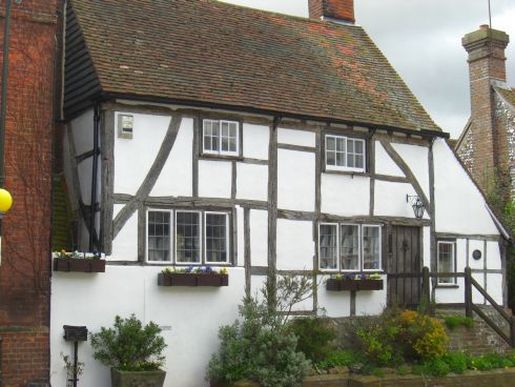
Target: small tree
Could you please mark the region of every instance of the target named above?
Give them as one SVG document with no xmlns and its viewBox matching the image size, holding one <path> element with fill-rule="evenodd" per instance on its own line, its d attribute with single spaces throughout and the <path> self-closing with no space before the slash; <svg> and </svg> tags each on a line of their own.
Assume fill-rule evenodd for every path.
<svg viewBox="0 0 515 387">
<path fill-rule="evenodd" d="M 281 278 L 276 282 L 270 277 L 262 291 L 262 301 L 250 296 L 244 298 L 239 308 L 240 319 L 230 325 L 220 327 L 219 334 L 221 345 L 219 351 L 212 356 L 208 369 L 208 379 L 215 381 L 230 384 L 242 379 L 248 379 L 256 381 L 265 387 L 287 387 L 300 385 L 309 368 L 309 363 L 303 353 L 297 351 L 297 339 L 295 335 L 288 331 L 286 323 L 294 305 L 310 297 L 312 292 L 312 282 L 304 276 L 286 276 Z M 270 288 L 275 296 L 271 307 L 270 302 Z"/>
</svg>

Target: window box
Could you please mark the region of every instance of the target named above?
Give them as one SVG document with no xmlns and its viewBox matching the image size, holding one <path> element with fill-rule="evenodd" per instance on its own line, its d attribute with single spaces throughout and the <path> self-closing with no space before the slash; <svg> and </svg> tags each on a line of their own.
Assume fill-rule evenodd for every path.
<svg viewBox="0 0 515 387">
<path fill-rule="evenodd" d="M 210 286 L 215 287 L 228 286 L 228 274 L 212 273 L 158 273 L 158 286 L 190 286 L 194 287 L 201 286 Z"/>
<path fill-rule="evenodd" d="M 361 279 L 359 280 L 345 279 L 329 278 L 326 283 L 326 291 L 360 291 L 379 290 L 383 290 L 383 280 L 371 279 Z"/>
<path fill-rule="evenodd" d="M 55 257 L 53 263 L 54 271 L 71 272 L 79 272 L 92 273 L 105 272 L 105 260 L 103 259 L 64 258 L 61 257 Z"/>
<path fill-rule="evenodd" d="M 383 288 L 383 280 L 369 279 L 362 279 L 364 280 L 355 281 L 358 282 L 358 290 L 382 290 Z"/>
</svg>

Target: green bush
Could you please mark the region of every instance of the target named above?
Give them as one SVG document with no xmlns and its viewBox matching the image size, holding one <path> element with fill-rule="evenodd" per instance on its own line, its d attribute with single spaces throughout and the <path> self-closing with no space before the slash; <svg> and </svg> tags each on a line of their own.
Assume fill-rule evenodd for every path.
<svg viewBox="0 0 515 387">
<path fill-rule="evenodd" d="M 444 362 L 448 364 L 450 372 L 457 374 L 461 374 L 467 370 L 468 359 L 469 357 L 468 355 L 462 352 L 452 352 L 445 354 L 442 358 Z"/>
<path fill-rule="evenodd" d="M 474 323 L 474 321 L 472 318 L 463 316 L 446 316 L 448 317 L 444 317 L 444 322 L 447 327 L 452 330 L 460 326 L 463 326 L 467 328 L 472 328 Z"/>
<path fill-rule="evenodd" d="M 128 318 L 124 319 L 119 316 L 115 317 L 114 328 L 108 328 L 102 327 L 100 332 L 91 335 L 91 342 L 94 352 L 94 357 L 108 367 L 113 367 L 125 371 L 146 371 L 159 369 L 164 364 L 164 357 L 162 353 L 166 345 L 163 338 L 160 336 L 161 330 L 157 324 L 151 322 L 145 326 L 133 314 Z"/>
<path fill-rule="evenodd" d="M 288 331 L 294 334 L 297 338 L 297 350 L 303 352 L 307 359 L 311 360 L 314 363 L 318 362 L 325 358 L 330 354 L 333 347 L 332 343 L 336 337 L 336 332 L 334 326 L 330 325 L 330 321 L 322 318 L 298 318 L 291 321 L 288 326 Z"/>
<path fill-rule="evenodd" d="M 240 307 L 241 322 L 237 321 L 231 325 L 221 327 L 219 333 L 221 343 L 219 351 L 213 355 L 209 363 L 207 376 L 210 380 L 230 384 L 242 379 L 254 380 L 264 387 L 287 387 L 300 385 L 302 380 L 309 370 L 310 362 L 305 358 L 304 354 L 296 350 L 297 339 L 282 323 L 282 317 L 272 311 L 264 301 L 260 303 L 252 297 L 246 297 Z"/>
<path fill-rule="evenodd" d="M 339 351 L 335 351 L 331 353 L 323 360 L 319 361 L 316 365 L 317 368 L 322 369 L 328 369 L 336 367 L 348 367 L 357 364 L 362 364 L 365 360 L 362 355 L 356 352 L 348 350 L 341 350 Z"/>
</svg>

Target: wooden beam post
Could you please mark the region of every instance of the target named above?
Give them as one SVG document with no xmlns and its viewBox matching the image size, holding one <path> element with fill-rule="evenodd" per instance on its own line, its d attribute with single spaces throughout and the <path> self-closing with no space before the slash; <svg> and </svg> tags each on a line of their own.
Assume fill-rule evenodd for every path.
<svg viewBox="0 0 515 387">
<path fill-rule="evenodd" d="M 471 280 L 472 276 L 470 267 L 468 265 L 465 269 L 465 278 L 464 276 L 465 284 L 465 308 L 466 316 L 472 319 L 473 315 L 472 291 L 472 284 Z"/>
</svg>

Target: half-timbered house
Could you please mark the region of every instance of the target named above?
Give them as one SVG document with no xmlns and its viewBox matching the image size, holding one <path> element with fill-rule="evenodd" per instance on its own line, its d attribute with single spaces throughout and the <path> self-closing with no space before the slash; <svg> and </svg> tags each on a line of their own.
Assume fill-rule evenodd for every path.
<svg viewBox="0 0 515 387">
<path fill-rule="evenodd" d="M 107 261 L 105 274 L 54 272 L 52 283 L 52 386 L 64 385 L 64 371 L 59 353 L 71 347 L 62 337 L 62 325 L 84 325 L 94 331 L 111 324 L 114 316 L 135 313 L 139 318 L 161 324 L 167 344 L 167 386 L 202 386 L 208 359 L 217 348 L 217 327 L 235 320 L 240 299 L 262 287 L 268 273 L 311 274 L 316 284 L 312 298 L 297 306 L 296 314 L 315 315 L 322 309 L 331 317 L 380 313 L 387 304 L 418 305 L 422 291 L 420 276 L 408 276 L 428 267 L 431 272 L 462 273 L 470 265 L 475 278 L 499 304 L 504 302 L 504 260 L 501 234 L 481 194 L 447 145 L 447 135 L 434 123 L 388 61 L 354 19 L 353 0 L 310 0 L 310 19 L 248 9 L 211 0 L 69 0 L 67 9 L 66 29 L 64 109 L 67 125 L 63 140 L 66 180 L 78 228 L 78 249 L 104 252 Z M 207 266 L 228 271 L 228 286 L 158 286 L 158 274 L 166 267 Z M 379 273 L 385 286 L 380 290 L 330 292 L 323 281 L 337 274 Z M 433 277 L 430 286 L 436 303 L 464 303 L 463 277 Z M 82 344 L 79 351 L 86 368 L 82 383 L 91 386 L 108 386 L 108 370 L 93 359 L 88 344 Z M 474 292 L 474 303 L 485 300 Z"/>
</svg>

